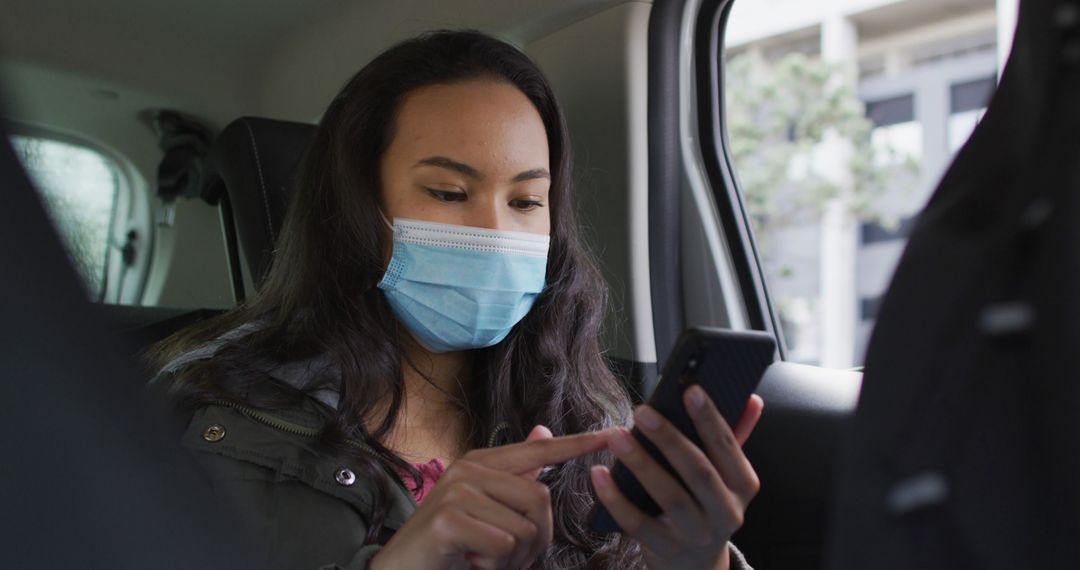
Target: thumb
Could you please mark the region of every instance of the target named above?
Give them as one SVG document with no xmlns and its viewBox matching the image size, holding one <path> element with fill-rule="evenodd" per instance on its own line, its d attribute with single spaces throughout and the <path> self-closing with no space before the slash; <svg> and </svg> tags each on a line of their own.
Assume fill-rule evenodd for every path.
<svg viewBox="0 0 1080 570">
<path fill-rule="evenodd" d="M 540 425 L 536 425 L 530 432 L 524 442 L 529 442 L 544 439 L 549 439 L 553 437 L 552 432 L 546 426 Z M 532 480 L 535 480 L 543 470 L 543 467 L 523 474 L 522 476 Z"/>
</svg>

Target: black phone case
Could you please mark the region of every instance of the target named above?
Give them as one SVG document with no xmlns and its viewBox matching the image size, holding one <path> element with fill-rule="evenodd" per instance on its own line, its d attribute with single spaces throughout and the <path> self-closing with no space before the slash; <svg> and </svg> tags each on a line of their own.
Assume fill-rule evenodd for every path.
<svg viewBox="0 0 1080 570">
<path fill-rule="evenodd" d="M 656 389 L 648 403 L 700 447 L 702 442 L 682 401 L 683 391 L 692 384 L 698 384 L 704 389 L 730 426 L 737 422 L 749 398 L 759 383 L 765 371 L 775 358 L 775 340 L 771 334 L 753 331 L 738 331 L 701 327 L 683 331 L 664 367 Z M 644 512 L 651 516 L 659 516 L 662 511 L 636 478 L 622 463 L 617 461 L 611 471 L 613 480 L 625 496 Z M 604 506 L 598 500 L 590 517 L 590 527 L 595 532 L 603 534 L 622 531 Z M 635 427 L 631 432 L 656 461 L 683 484 L 681 480 L 663 454 Z"/>
</svg>

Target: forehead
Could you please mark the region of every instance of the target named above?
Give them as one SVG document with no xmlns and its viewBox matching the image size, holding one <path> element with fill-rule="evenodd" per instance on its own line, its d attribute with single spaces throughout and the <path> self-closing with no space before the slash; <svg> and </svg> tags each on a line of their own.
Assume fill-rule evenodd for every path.
<svg viewBox="0 0 1080 570">
<path fill-rule="evenodd" d="M 484 168 L 535 168 L 548 166 L 548 142 L 542 119 L 530 100 L 512 84 L 490 79 L 482 79 L 456 83 L 421 87 L 407 94 L 399 106 L 395 122 L 394 137 L 388 151 L 404 159 L 413 158 L 417 160 L 430 156 L 446 156 Z"/>
</svg>

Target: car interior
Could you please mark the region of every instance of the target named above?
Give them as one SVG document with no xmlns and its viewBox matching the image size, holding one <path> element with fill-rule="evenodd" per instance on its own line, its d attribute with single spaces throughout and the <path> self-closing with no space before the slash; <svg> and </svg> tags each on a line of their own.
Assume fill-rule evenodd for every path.
<svg viewBox="0 0 1080 570">
<path fill-rule="evenodd" d="M 613 301 L 603 339 L 612 368 L 639 400 L 648 396 L 680 332 L 694 325 L 774 333 L 779 349 L 758 390 L 766 402 L 766 414 L 745 449 L 763 484 L 734 540 L 755 568 L 825 568 L 839 475 L 863 381 L 861 355 L 844 367 L 800 359 L 802 337 L 785 336 L 792 320 L 783 314 L 764 260 L 779 241 L 756 234 L 753 198 L 741 191 L 742 174 L 735 163 L 725 101 L 743 86 L 724 82 L 737 50 L 767 55 L 781 41 L 800 46 L 820 41 L 820 56 L 827 60 L 832 38 L 778 12 L 770 25 L 788 27 L 758 45 L 744 43 L 736 9 L 768 0 L 474 0 L 215 2 L 195 0 L 179 5 L 139 0 L 101 0 L 92 4 L 62 0 L 6 0 L 0 27 L 0 99 L 7 135 L 88 149 L 110 165 L 116 191 L 102 245 L 99 286 L 90 288 L 90 316 L 114 337 L 134 387 L 143 384 L 153 371 L 134 372 L 141 351 L 178 330 L 236 306 L 258 289 L 270 263 L 298 165 L 324 108 L 352 73 L 393 43 L 433 29 L 478 29 L 515 44 L 536 60 L 552 82 L 567 117 L 576 160 L 575 193 L 590 244 L 600 261 Z M 1009 2 L 864 0 L 851 9 L 853 25 L 868 36 L 867 67 L 895 25 L 925 20 L 932 23 L 903 37 L 942 33 L 943 21 L 975 29 Z M 965 44 L 971 66 L 995 59 Z M 998 48 L 1013 41 L 1007 32 L 996 37 Z M 926 173 L 928 194 L 940 178 Z M 42 180 L 20 155 L 35 182 Z"/>
</svg>

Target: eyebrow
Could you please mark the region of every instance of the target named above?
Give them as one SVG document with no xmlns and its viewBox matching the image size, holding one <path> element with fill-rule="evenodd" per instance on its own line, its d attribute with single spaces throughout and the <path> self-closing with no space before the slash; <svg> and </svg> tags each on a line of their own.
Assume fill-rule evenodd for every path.
<svg viewBox="0 0 1080 570">
<path fill-rule="evenodd" d="M 541 168 L 536 168 L 521 173 L 515 176 L 512 180 L 513 183 L 521 182 L 529 180 L 547 178 L 545 179 L 550 179 L 550 174 L 547 169 Z"/>
<path fill-rule="evenodd" d="M 485 177 L 478 170 L 471 166 L 443 156 L 434 156 L 422 159 L 414 166 L 432 166 L 449 170 L 456 172 L 477 180 L 481 180 Z M 536 179 L 546 178 L 550 180 L 550 174 L 547 169 L 541 168 L 535 168 L 518 174 L 510 182 L 515 183 Z"/>
<path fill-rule="evenodd" d="M 419 160 L 416 166 L 429 165 L 457 172 L 475 179 L 479 180 L 483 178 L 480 172 L 468 165 L 451 159 L 446 157 L 438 156 L 434 156 Z"/>
</svg>

